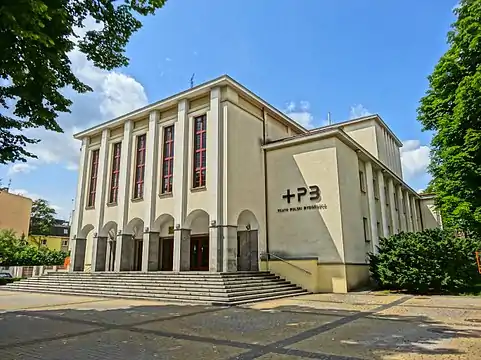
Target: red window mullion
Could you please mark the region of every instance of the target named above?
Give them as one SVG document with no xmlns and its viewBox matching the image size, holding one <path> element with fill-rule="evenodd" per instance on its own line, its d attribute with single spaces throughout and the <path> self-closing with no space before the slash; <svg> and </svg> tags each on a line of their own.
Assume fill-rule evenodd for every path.
<svg viewBox="0 0 481 360">
<path fill-rule="evenodd" d="M 138 137 L 137 144 L 136 174 L 135 183 L 136 185 L 134 191 L 134 198 L 142 198 L 143 194 L 144 173 L 145 165 L 145 159 L 146 143 L 145 145 L 146 138 L 145 134 Z"/>
<path fill-rule="evenodd" d="M 204 115 L 195 119 L 195 133 L 194 154 L 195 152 L 194 161 L 194 187 L 200 187 L 205 186 L 206 178 L 205 180 L 206 164 L 203 158 L 206 152 L 206 145 L 204 140 L 204 136 L 206 133 L 206 116 Z"/>
<path fill-rule="evenodd" d="M 173 152 L 174 140 L 174 126 L 172 125 L 165 128 L 164 131 L 163 145 L 162 174 L 162 193 L 168 193 L 172 192 L 173 168 L 173 160 L 174 156 Z"/>
<path fill-rule="evenodd" d="M 112 166 L 111 183 L 110 199 L 109 200 L 110 203 L 116 203 L 118 199 L 119 180 L 120 170 L 120 163 L 121 147 L 121 143 L 117 143 L 115 144 L 114 145 L 114 154 Z"/>
<path fill-rule="evenodd" d="M 91 171 L 90 180 L 90 187 L 88 203 L 87 205 L 92 208 L 95 204 L 96 189 L 96 185 L 98 174 L 98 162 L 99 150 L 94 150 L 92 153 Z"/>
</svg>

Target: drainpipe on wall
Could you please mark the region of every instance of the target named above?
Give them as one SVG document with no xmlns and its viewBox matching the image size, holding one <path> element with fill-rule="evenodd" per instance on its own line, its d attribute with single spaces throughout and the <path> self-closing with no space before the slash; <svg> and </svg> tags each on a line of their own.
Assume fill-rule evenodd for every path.
<svg viewBox="0 0 481 360">
<path fill-rule="evenodd" d="M 269 257 L 269 232 L 268 209 L 268 204 L 267 181 L 267 162 L 266 149 L 262 149 L 263 151 L 264 173 L 264 186 L 265 208 L 265 221 L 266 233 L 265 237 L 266 241 L 266 251 L 267 255 L 266 259 L 267 263 L 267 271 L 269 267 L 268 263 Z M 266 125 L 265 108 L 262 109 L 263 127 L 263 140 L 262 142 L 264 146 L 266 142 Z"/>
</svg>

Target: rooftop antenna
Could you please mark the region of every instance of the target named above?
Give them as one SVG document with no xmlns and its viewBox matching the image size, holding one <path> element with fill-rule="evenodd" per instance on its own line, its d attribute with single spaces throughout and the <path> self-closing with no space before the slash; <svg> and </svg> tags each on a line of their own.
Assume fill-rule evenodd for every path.
<svg viewBox="0 0 481 360">
<path fill-rule="evenodd" d="M 328 112 L 327 117 L 327 121 L 329 126 L 330 125 L 332 124 L 331 117 L 331 112 Z"/>
<path fill-rule="evenodd" d="M 192 89 L 194 85 L 194 81 L 195 73 L 193 73 L 190 79 L 190 86 Z"/>
</svg>

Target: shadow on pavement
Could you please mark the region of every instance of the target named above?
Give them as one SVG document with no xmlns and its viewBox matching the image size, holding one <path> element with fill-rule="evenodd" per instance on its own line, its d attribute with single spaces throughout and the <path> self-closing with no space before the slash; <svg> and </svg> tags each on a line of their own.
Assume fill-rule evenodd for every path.
<svg viewBox="0 0 481 360">
<path fill-rule="evenodd" d="M 260 310 L 244 307 L 226 307 L 178 305 L 144 306 L 122 306 L 112 309 L 107 302 L 102 302 L 103 309 L 99 304 L 82 304 L 83 309 L 64 308 L 16 311 L 0 313 L 0 356 L 1 360 L 16 359 L 30 359 L 29 354 L 36 353 L 39 359 L 65 359 L 75 353 L 79 357 L 83 352 L 97 359 L 108 359 L 112 357 L 95 357 L 96 353 L 112 355 L 114 351 L 120 351 L 123 358 L 134 359 L 149 359 L 160 354 L 162 359 L 175 359 L 195 356 L 199 359 L 253 359 L 268 353 L 282 355 L 324 359 L 328 356 L 338 360 L 371 359 L 385 359 L 401 354 L 442 355 L 455 355 L 473 359 L 479 355 L 466 352 L 481 349 L 466 349 L 452 344 L 453 339 L 468 339 L 475 340 L 481 338 L 481 325 L 468 327 L 449 326 L 426 316 L 381 315 L 375 310 L 364 312 L 346 310 L 320 309 L 292 305 Z"/>
</svg>

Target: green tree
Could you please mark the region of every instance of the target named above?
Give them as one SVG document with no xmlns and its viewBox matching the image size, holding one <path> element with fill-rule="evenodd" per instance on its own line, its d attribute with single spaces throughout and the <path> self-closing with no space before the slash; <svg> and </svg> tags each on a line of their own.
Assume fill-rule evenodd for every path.
<svg viewBox="0 0 481 360">
<path fill-rule="evenodd" d="M 30 219 L 29 234 L 31 237 L 31 239 L 39 248 L 43 239 L 43 238 L 51 233 L 52 226 L 54 225 L 56 212 L 49 204 L 46 200 L 42 199 L 38 199 L 33 201 Z"/>
<path fill-rule="evenodd" d="M 481 62 L 481 0 L 461 0 L 455 11 L 457 18 L 448 34 L 449 49 L 441 58 L 429 78 L 429 88 L 425 96 L 421 99 L 417 117 L 425 130 L 434 131 L 431 146 L 431 162 L 429 170 L 433 177 L 432 186 L 437 196 L 437 203 L 443 216 L 444 225 L 469 233 L 481 234 Z"/>
<path fill-rule="evenodd" d="M 127 65 L 129 60 L 124 54 L 125 47 L 132 34 L 143 26 L 137 15 L 148 16 L 163 6 L 166 0 L 3 0 L 0 9 L 0 81 L 0 118 L 0 164 L 16 161 L 26 161 L 27 157 L 37 157 L 25 149 L 27 145 L 37 143 L 38 139 L 28 138 L 21 130 L 42 127 L 50 131 L 63 132 L 56 120 L 59 113 L 69 111 L 71 101 L 62 94 L 61 90 L 68 87 L 79 93 L 91 91 L 90 87 L 80 81 L 72 72 L 68 55 L 76 46 L 99 68 L 108 70 Z M 79 36 L 79 31 L 89 17 L 102 24 L 102 29 L 87 31 L 84 36 Z"/>
</svg>

